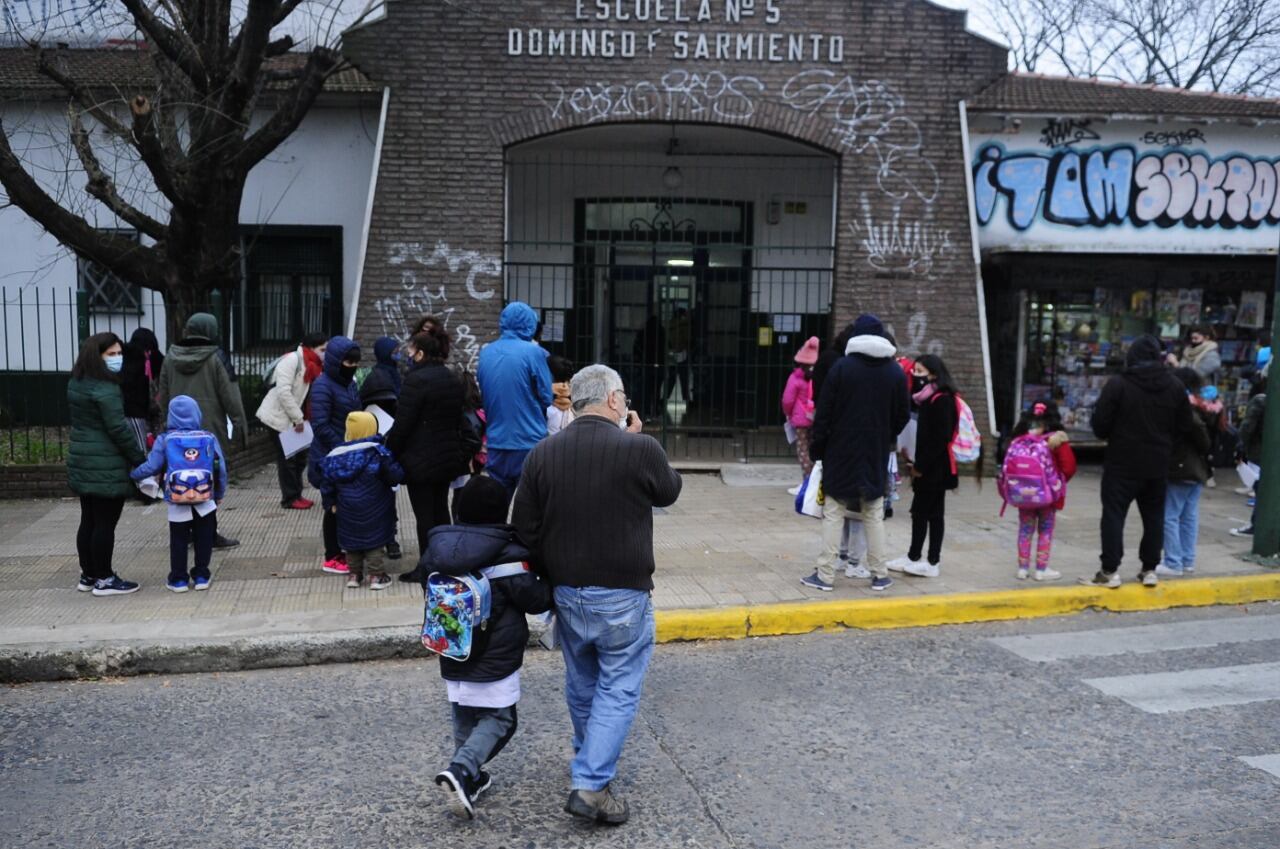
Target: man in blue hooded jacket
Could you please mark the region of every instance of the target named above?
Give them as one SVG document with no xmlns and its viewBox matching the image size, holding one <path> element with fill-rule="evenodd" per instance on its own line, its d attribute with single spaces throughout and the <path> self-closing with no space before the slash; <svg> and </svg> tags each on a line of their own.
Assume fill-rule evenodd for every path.
<svg viewBox="0 0 1280 849">
<path fill-rule="evenodd" d="M 552 382 L 545 351 L 532 341 L 538 322 L 537 313 L 524 302 L 514 301 L 501 312 L 499 328 L 502 335 L 481 350 L 477 375 L 482 394 L 487 422 L 486 430 L 488 459 L 486 465 L 488 473 L 512 494 L 519 482 L 525 458 L 531 449 L 547 435 L 545 410 L 553 401 Z"/>
</svg>

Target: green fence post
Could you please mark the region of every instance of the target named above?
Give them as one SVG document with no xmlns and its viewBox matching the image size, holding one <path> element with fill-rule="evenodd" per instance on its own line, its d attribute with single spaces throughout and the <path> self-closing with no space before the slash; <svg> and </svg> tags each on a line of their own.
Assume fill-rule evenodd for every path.
<svg viewBox="0 0 1280 849">
<path fill-rule="evenodd" d="M 221 332 L 225 334 L 226 322 L 224 297 L 221 290 L 213 290 L 210 294 L 210 304 L 212 314 L 216 317 Z"/>
<path fill-rule="evenodd" d="M 1273 361 L 1269 371 L 1264 421 L 1262 458 L 1249 458 L 1258 462 L 1263 472 L 1256 491 L 1256 520 L 1252 550 L 1255 555 L 1266 557 L 1280 556 L 1280 393 L 1277 384 L 1280 375 Z M 1280 252 L 1278 252 L 1272 308 L 1273 314 L 1272 332 L 1273 360 L 1276 356 L 1276 344 L 1280 339 Z"/>
<path fill-rule="evenodd" d="M 81 345 L 90 337 L 90 321 L 88 293 L 81 288 L 76 290 L 76 309 L 78 340 Z"/>
</svg>

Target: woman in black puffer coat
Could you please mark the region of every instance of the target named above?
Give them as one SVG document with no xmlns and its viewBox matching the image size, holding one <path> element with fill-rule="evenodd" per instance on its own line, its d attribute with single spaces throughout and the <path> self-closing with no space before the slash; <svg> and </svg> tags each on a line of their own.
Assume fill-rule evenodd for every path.
<svg viewBox="0 0 1280 849">
<path fill-rule="evenodd" d="M 425 552 L 428 533 L 433 528 L 450 522 L 448 504 L 449 484 L 468 470 L 463 429 L 471 430 L 463 415 L 463 385 L 458 376 L 445 365 L 450 349 L 449 337 L 443 328 L 433 326 L 413 337 L 408 346 L 410 370 L 404 379 L 393 426 L 387 435 L 386 444 L 403 468 L 411 505 L 415 515 L 420 555 Z"/>
</svg>

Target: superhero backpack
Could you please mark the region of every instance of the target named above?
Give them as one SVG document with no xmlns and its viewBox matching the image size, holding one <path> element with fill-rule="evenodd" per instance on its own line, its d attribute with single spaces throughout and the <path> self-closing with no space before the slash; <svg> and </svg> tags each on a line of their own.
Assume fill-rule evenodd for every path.
<svg viewBox="0 0 1280 849">
<path fill-rule="evenodd" d="M 213 498 L 216 460 L 214 436 L 207 431 L 195 430 L 171 431 L 165 434 L 165 483 L 170 502 L 176 504 L 194 504 L 208 501 Z"/>
<path fill-rule="evenodd" d="M 459 575 L 450 575 L 439 572 L 431 572 L 426 581 L 424 620 L 421 637 L 422 645 L 429 651 L 457 661 L 466 661 L 473 650 L 475 632 L 486 630 L 492 610 L 492 593 L 491 580 L 520 574 L 528 570 L 523 563 L 510 563 L 486 568 Z"/>
<path fill-rule="evenodd" d="M 1015 438 L 1008 447 L 1005 459 L 997 479 L 998 490 L 1003 500 L 1000 516 L 1004 514 L 1005 507 L 1012 505 L 1019 509 L 1039 509 L 1055 505 L 1065 492 L 1065 483 L 1044 437 L 1027 434 Z"/>
</svg>

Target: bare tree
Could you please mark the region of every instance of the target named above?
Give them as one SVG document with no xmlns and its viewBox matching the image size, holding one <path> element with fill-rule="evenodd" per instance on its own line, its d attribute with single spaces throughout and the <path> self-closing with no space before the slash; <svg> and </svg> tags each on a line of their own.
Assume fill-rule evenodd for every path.
<svg viewBox="0 0 1280 849">
<path fill-rule="evenodd" d="M 80 199 L 51 187 L 23 145 L 14 146 L 15 122 L 0 118 L 0 181 L 8 203 L 18 207 L 70 249 L 122 278 L 163 294 L 172 335 L 213 290 L 234 290 L 240 279 L 239 213 L 247 175 L 298 127 L 329 77 L 345 67 L 328 23 L 316 26 L 310 47 L 297 51 L 294 36 L 278 33 L 291 20 L 298 32 L 301 0 L 247 0 L 237 9 L 230 0 L 104 0 L 97 4 L 63 0 L 81 26 L 87 19 L 99 24 L 113 7 L 124 11 L 123 23 L 137 38 L 138 81 L 127 88 L 105 89 L 65 46 L 46 47 L 34 36 L 29 42 L 39 74 L 56 84 L 68 103 L 64 145 L 84 178 L 84 192 L 113 216 L 145 237 L 145 243 L 93 225 Z M 5 22 L 19 21 L 12 0 L 5 0 Z"/>
<path fill-rule="evenodd" d="M 1010 42 L 1015 68 L 1030 71 L 1048 71 L 1127 82 L 1146 83 L 1235 94 L 1276 95 L 1280 91 L 1280 0 L 1037 0 L 985 0 L 981 13 L 990 25 Z"/>
</svg>

